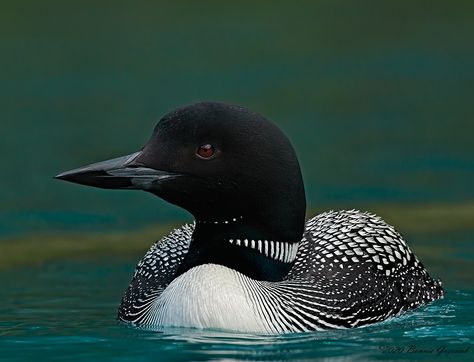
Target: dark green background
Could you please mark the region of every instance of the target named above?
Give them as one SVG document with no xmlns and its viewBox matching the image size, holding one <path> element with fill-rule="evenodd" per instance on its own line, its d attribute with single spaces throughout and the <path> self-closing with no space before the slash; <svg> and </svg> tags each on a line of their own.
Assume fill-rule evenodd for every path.
<svg viewBox="0 0 474 362">
<path fill-rule="evenodd" d="M 267 116 L 283 128 L 290 137 L 299 155 L 305 178 L 309 206 L 320 208 L 364 208 L 368 205 L 410 205 L 471 203 L 474 199 L 473 97 L 474 93 L 474 3 L 470 1 L 374 1 L 254 2 L 190 1 L 184 2 L 2 1 L 0 8 L 0 111 L 2 129 L 0 143 L 0 236 L 42 231 L 137 228 L 150 223 L 170 222 L 189 217 L 185 212 L 143 193 L 95 190 L 56 181 L 51 178 L 60 171 L 135 151 L 146 141 L 156 121 L 166 112 L 177 106 L 201 100 L 217 100 L 244 105 Z"/>
</svg>

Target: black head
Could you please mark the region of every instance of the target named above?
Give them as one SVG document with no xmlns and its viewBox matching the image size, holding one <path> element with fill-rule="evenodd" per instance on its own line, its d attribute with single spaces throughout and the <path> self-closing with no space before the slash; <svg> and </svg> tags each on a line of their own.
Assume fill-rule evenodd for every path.
<svg viewBox="0 0 474 362">
<path fill-rule="evenodd" d="M 305 200 L 304 189 L 299 164 L 295 153 L 287 137 L 273 124 L 260 115 L 242 107 L 218 103 L 206 102 L 180 108 L 164 116 L 156 126 L 150 139 L 140 152 L 116 159 L 95 164 L 60 174 L 56 178 L 97 187 L 112 188 L 143 189 L 191 212 L 195 216 L 197 224 L 188 256 L 183 264 L 183 271 L 197 264 L 212 262 L 229 266 L 255 277 L 277 280 L 292 267 L 281 250 L 278 258 L 267 257 L 263 251 L 258 252 L 258 240 L 280 242 L 279 248 L 286 249 L 300 240 L 304 228 Z M 240 247 L 228 240 L 242 240 Z M 256 248 L 249 247 L 253 239 Z M 244 240 L 248 240 L 248 247 L 243 246 Z"/>
</svg>

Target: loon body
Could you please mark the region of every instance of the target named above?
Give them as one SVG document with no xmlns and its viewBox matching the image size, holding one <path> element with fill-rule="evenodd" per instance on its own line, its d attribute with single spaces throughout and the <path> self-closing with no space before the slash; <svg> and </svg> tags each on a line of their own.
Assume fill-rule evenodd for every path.
<svg viewBox="0 0 474 362">
<path fill-rule="evenodd" d="M 131 155 L 95 164 L 60 174 L 56 178 L 97 187 L 146 190 L 191 212 L 197 221 L 175 230 L 153 245 L 137 266 L 130 285 L 123 298 L 118 313 L 120 320 L 142 326 L 160 327 L 165 326 L 215 328 L 246 332 L 283 333 L 338 328 L 351 328 L 375 323 L 426 304 L 445 295 L 440 281 L 433 280 L 396 230 L 375 215 L 358 211 L 331 211 L 304 221 L 305 205 L 304 189 L 298 162 L 290 143 L 278 128 L 261 116 L 244 108 L 216 103 L 199 103 L 170 112 L 159 122 L 150 140 L 141 151 Z"/>
</svg>

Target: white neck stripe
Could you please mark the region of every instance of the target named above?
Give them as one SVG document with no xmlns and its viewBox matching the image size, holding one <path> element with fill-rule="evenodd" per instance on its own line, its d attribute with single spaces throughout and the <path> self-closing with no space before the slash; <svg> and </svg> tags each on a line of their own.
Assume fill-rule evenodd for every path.
<svg viewBox="0 0 474 362">
<path fill-rule="evenodd" d="M 299 243 L 291 243 L 276 241 L 261 240 L 235 239 L 228 239 L 229 243 L 234 244 L 238 246 L 242 246 L 249 247 L 256 250 L 261 253 L 270 258 L 284 262 L 289 263 L 295 260 L 297 254 L 298 248 Z"/>
</svg>

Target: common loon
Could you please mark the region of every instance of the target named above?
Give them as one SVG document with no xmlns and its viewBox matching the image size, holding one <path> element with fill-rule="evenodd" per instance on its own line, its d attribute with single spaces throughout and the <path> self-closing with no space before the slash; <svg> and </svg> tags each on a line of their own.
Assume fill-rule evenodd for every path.
<svg viewBox="0 0 474 362">
<path fill-rule="evenodd" d="M 395 229 L 373 214 L 353 210 L 326 212 L 305 221 L 306 201 L 300 166 L 293 148 L 285 135 L 272 123 L 260 115 L 242 107 L 212 102 L 203 102 L 180 108 L 164 116 L 156 126 L 150 139 L 140 152 L 59 174 L 55 178 L 95 187 L 145 190 L 189 211 L 195 217 L 195 222 L 175 230 L 154 244 L 137 266 L 130 285 L 123 298 L 118 313 L 119 319 L 139 326 L 160 327 L 168 326 L 224 329 L 244 332 L 267 333 L 282 333 L 364 326 L 384 320 L 443 297 L 444 292 L 440 281 L 432 279 Z"/>
</svg>

